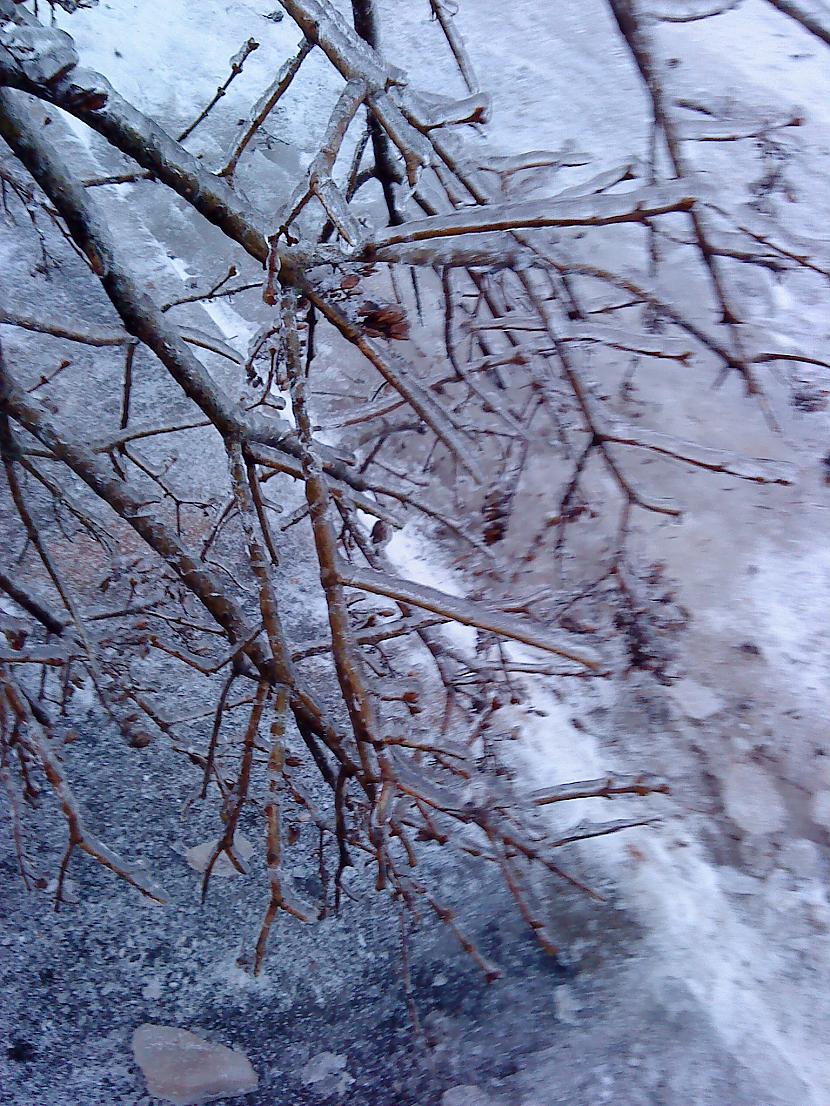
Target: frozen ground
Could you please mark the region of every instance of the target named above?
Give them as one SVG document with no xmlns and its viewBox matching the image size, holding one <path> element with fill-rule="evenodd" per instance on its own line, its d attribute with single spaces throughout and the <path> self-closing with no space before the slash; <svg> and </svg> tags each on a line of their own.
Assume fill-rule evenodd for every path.
<svg viewBox="0 0 830 1106">
<path fill-rule="evenodd" d="M 488 989 L 441 934 L 425 928 L 413 941 L 413 980 L 426 1040 L 411 1036 L 400 978 L 397 917 L 369 896 L 310 930 L 284 925 L 276 935 L 266 976 L 254 984 L 236 967 L 246 917 L 259 917 L 261 889 L 238 879 L 214 887 L 206 908 L 199 907 L 196 880 L 175 850 L 211 832 L 192 819 L 183 829 L 178 808 L 186 790 L 179 762 L 158 746 L 138 760 L 144 783 L 138 793 L 113 767 L 93 716 L 74 750 L 89 763 L 83 797 L 117 848 L 141 841 L 148 866 L 163 871 L 172 905 L 163 910 L 147 905 L 88 864 L 74 866 L 80 903 L 55 917 L 46 896 L 27 897 L 15 879 L 12 855 L 3 852 L 0 958 L 10 977 L 0 1018 L 6 1052 L 0 1056 L 1 1100 L 11 1106 L 94 1106 L 148 1103 L 127 1049 L 131 1030 L 145 1019 L 177 1024 L 245 1049 L 262 1079 L 248 1106 L 350 1102 L 357 1106 L 590 1106 L 605 1102 L 629 1106 L 825 1106 L 830 1100 L 830 911 L 827 899 L 830 835 L 829 495 L 821 463 L 828 450 L 828 414 L 795 411 L 772 380 L 784 431 L 776 438 L 731 382 L 715 393 L 709 380 L 679 380 L 667 375 L 641 383 L 649 408 L 672 433 L 795 462 L 799 475 L 793 487 L 767 489 L 655 465 L 649 478 L 689 507 L 683 524 L 646 529 L 639 535 L 649 558 L 664 561 L 694 619 L 680 638 L 679 681 L 669 689 L 635 676 L 603 691 L 537 701 L 547 715 L 503 719 L 523 726 L 521 764 L 534 785 L 642 767 L 668 776 L 675 792 L 664 826 L 591 844 L 581 859 L 582 873 L 609 900 L 603 907 L 552 887 L 557 937 L 570 952 L 570 971 L 554 971 L 534 947 L 497 886 L 477 887 L 476 936 L 505 969 L 505 978 Z M 574 142 L 611 163 L 645 151 L 639 81 L 598 0 L 568 0 L 555 5 L 466 0 L 459 15 L 477 64 L 496 100 L 492 146 L 515 151 Z M 757 0 L 711 24 L 672 29 L 683 81 L 755 104 L 779 99 L 802 108 L 806 120 L 788 171 L 794 199 L 781 209 L 789 230 L 827 242 L 830 216 L 830 66 L 816 44 Z M 255 27 L 286 48 L 297 38 L 287 21 L 261 29 L 268 4 L 207 0 L 197 3 L 116 0 L 71 20 L 83 54 L 129 96 L 175 124 L 186 122 L 224 75 L 227 57 Z M 755 315 L 790 341 L 828 342 L 830 325 L 811 289 L 771 284 L 755 290 Z M 326 87 L 323 69 L 303 102 L 285 110 L 269 157 L 289 170 L 308 156 Z M 438 71 L 421 4 L 387 1 L 394 34 L 426 84 Z M 175 255 L 176 228 L 155 223 L 150 210 L 142 249 L 161 291 L 182 263 L 159 252 L 158 239 Z M 315 1083 L 306 1065 L 324 1051 L 343 1058 L 346 1067 Z M 253 55 L 240 96 L 264 83 L 263 59 Z M 707 151 L 712 172 L 729 172 L 728 153 Z M 220 330 L 247 325 L 237 318 L 213 317 Z M 464 902 L 474 891 L 456 878 L 453 894 Z M 145 824 L 148 798 L 157 814 L 151 833 Z M 124 20 L 133 22 L 128 50 L 121 44 Z M 439 571 L 443 551 L 435 550 L 429 572 Z M 392 547 L 408 560 L 414 542 Z M 245 184 L 256 193 L 256 163 Z"/>
</svg>

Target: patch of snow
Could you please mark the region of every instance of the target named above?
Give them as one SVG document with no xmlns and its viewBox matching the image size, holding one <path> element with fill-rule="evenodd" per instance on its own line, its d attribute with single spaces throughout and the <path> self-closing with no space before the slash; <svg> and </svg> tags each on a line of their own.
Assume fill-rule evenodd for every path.
<svg viewBox="0 0 830 1106">
<path fill-rule="evenodd" d="M 447 1090 L 441 1098 L 441 1106 L 489 1106 L 494 1101 L 489 1094 L 476 1085 L 465 1084 L 456 1086 Z"/>
<path fill-rule="evenodd" d="M 457 596 L 461 594 L 456 577 L 442 562 L 437 550 L 431 547 L 421 531 L 416 525 L 410 524 L 400 530 L 394 531 L 386 547 L 385 553 L 395 566 L 400 575 L 417 583 L 439 589 L 451 595 Z M 449 623 L 442 630 L 454 644 L 461 648 L 475 648 L 476 630 L 472 627 Z"/>
<path fill-rule="evenodd" d="M 830 554 L 822 540 L 813 548 L 800 541 L 790 543 L 790 548 L 782 553 L 772 548 L 765 552 L 752 579 L 750 594 L 764 629 L 768 648 L 776 665 L 785 671 L 787 680 L 797 681 L 806 691 L 819 694 L 828 703 L 827 679 L 829 668 L 826 648 L 829 636 L 825 611 L 830 608 Z"/>
<path fill-rule="evenodd" d="M 830 790 L 819 791 L 813 798 L 811 805 L 811 813 L 815 822 L 824 829 L 830 830 Z"/>
</svg>

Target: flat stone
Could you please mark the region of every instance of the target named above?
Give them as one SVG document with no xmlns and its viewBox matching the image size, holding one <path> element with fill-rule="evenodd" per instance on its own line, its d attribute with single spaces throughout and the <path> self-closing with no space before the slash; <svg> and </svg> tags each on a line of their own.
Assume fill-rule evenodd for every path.
<svg viewBox="0 0 830 1106">
<path fill-rule="evenodd" d="M 132 1047 L 135 1060 L 145 1076 L 150 1094 L 178 1106 L 193 1106 L 220 1098 L 246 1094 L 258 1088 L 258 1078 L 246 1056 L 241 1052 L 219 1044 L 213 1044 L 186 1030 L 176 1027 L 144 1023 L 133 1032 Z"/>
</svg>

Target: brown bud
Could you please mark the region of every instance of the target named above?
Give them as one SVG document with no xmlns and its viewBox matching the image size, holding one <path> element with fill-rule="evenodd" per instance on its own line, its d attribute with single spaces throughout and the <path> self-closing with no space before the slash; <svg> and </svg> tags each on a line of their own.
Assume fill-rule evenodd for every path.
<svg viewBox="0 0 830 1106">
<path fill-rule="evenodd" d="M 383 337 L 389 340 L 406 340 L 409 336 L 409 324 L 404 310 L 400 305 L 388 303 L 377 303 L 367 300 L 362 303 L 358 310 L 358 314 L 363 321 L 366 333 L 372 337 Z"/>
</svg>

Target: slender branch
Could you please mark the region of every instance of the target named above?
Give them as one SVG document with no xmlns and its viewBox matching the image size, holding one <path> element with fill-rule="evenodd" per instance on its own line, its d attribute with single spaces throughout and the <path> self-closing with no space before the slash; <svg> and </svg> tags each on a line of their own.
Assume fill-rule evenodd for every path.
<svg viewBox="0 0 830 1106">
<path fill-rule="evenodd" d="M 178 136 L 177 141 L 182 144 L 204 120 L 219 101 L 226 93 L 227 89 L 236 77 L 242 72 L 245 62 L 252 52 L 259 48 L 259 43 L 250 37 L 230 60 L 231 72 L 225 81 L 217 89 L 213 97 L 195 119 Z"/>
<path fill-rule="evenodd" d="M 247 122 L 243 130 L 232 146 L 223 168 L 219 171 L 218 176 L 232 180 L 240 159 L 254 137 L 290 86 L 303 61 L 313 47 L 312 43 L 304 39 L 300 44 L 296 54 L 285 62 L 273 82 L 262 94 L 252 108 Z"/>
</svg>

